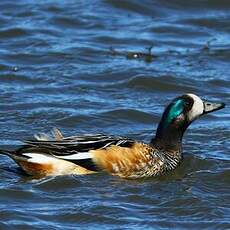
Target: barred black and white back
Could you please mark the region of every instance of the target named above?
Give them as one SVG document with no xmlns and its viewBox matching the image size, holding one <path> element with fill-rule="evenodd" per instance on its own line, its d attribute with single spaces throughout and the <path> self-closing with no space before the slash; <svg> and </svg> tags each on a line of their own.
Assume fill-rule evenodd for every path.
<svg viewBox="0 0 230 230">
<path fill-rule="evenodd" d="M 18 152 L 19 155 L 29 158 L 35 162 L 41 163 L 41 158 L 44 162 L 45 156 L 50 158 L 52 156 L 56 158 L 66 160 L 90 170 L 98 170 L 98 169 L 92 160 L 92 155 L 90 150 L 95 150 L 104 149 L 108 147 L 113 145 L 123 147 L 130 147 L 135 142 L 130 139 L 117 136 L 111 136 L 103 134 L 87 134 L 75 136 L 68 137 L 64 137 L 58 129 L 53 129 L 53 136 L 51 136 L 44 134 L 35 135 L 35 140 L 31 140 L 23 141 L 26 145 L 19 149 Z M 43 157 L 37 155 L 43 153 Z"/>
</svg>

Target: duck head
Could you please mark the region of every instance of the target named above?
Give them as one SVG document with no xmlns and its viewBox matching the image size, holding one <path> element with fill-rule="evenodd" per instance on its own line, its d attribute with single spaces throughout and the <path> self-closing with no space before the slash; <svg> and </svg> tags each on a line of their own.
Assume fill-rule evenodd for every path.
<svg viewBox="0 0 230 230">
<path fill-rule="evenodd" d="M 212 112 L 221 109 L 225 107 L 225 103 L 215 103 L 202 100 L 201 98 L 194 94 L 185 94 L 174 99 L 166 108 L 163 114 L 157 130 L 155 138 L 152 141 L 153 144 L 157 144 L 161 147 L 164 147 L 174 149 L 178 149 L 179 145 L 180 147 L 183 135 L 188 126 L 195 120 L 204 114 Z"/>
</svg>

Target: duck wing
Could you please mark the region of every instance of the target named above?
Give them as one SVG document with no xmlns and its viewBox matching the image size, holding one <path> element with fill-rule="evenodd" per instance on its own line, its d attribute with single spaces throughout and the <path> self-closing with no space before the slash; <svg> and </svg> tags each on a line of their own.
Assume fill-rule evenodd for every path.
<svg viewBox="0 0 230 230">
<path fill-rule="evenodd" d="M 108 147 L 113 145 L 123 147 L 129 147 L 133 145 L 134 141 L 130 139 L 117 136 L 113 136 L 102 134 L 85 134 L 83 135 L 67 137 L 63 137 L 58 139 L 56 138 L 52 140 L 48 138 L 36 138 L 38 139 L 23 141 L 26 145 L 19 149 L 18 153 L 25 155 L 29 157 L 35 153 L 48 155 L 65 160 L 66 160 L 91 170 L 97 170 L 95 165 L 92 160 L 92 155 L 90 154 L 90 150 L 106 149 Z"/>
<path fill-rule="evenodd" d="M 60 140 L 27 140 L 23 142 L 26 144 L 32 147 L 37 147 L 44 148 L 51 151 L 54 155 L 63 156 L 68 156 L 74 154 L 85 152 L 92 150 L 100 149 L 104 149 L 111 145 L 115 145 L 123 147 L 128 147 L 134 143 L 134 141 L 130 139 L 118 136 L 112 136 L 101 134 L 84 134 L 86 135 L 81 135 L 77 136 L 67 137 Z"/>
</svg>

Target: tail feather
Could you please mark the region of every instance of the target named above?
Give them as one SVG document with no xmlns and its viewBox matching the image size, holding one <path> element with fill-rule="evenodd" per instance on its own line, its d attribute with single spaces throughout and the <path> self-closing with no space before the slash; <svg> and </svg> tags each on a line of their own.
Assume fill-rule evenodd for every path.
<svg viewBox="0 0 230 230">
<path fill-rule="evenodd" d="M 8 150 L 4 150 L 0 149 L 0 154 L 2 155 L 6 155 L 10 157 L 12 157 L 12 152 Z"/>
<path fill-rule="evenodd" d="M 15 161 L 16 162 L 19 160 L 26 160 L 28 157 L 25 156 L 20 154 L 17 154 L 17 152 L 8 150 L 4 150 L 0 149 L 0 155 L 5 155 L 9 157 Z"/>
<path fill-rule="evenodd" d="M 16 153 L 15 151 L 5 150 L 0 149 L 0 155 L 5 155 L 9 157 L 15 161 L 17 162 L 18 159 L 23 159 L 26 157 L 21 156 L 21 155 Z"/>
</svg>

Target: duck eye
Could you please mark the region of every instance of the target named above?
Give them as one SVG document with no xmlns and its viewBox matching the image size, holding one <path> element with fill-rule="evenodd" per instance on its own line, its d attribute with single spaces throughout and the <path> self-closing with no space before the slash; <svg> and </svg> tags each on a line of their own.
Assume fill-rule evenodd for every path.
<svg viewBox="0 0 230 230">
<path fill-rule="evenodd" d="M 185 101 L 184 105 L 187 106 L 189 106 L 191 104 L 187 101 Z"/>
</svg>

